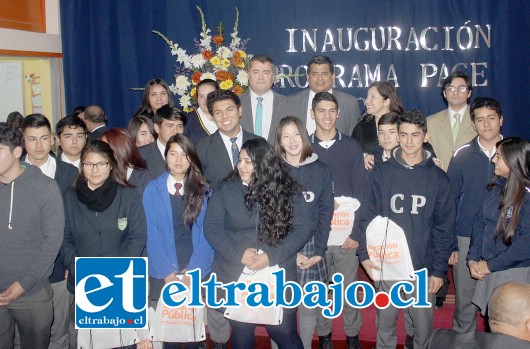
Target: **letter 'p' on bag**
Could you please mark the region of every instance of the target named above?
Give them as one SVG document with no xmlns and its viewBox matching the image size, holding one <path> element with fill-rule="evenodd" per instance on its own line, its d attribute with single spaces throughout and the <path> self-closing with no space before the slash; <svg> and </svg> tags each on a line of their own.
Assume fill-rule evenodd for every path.
<svg viewBox="0 0 530 349">
<path fill-rule="evenodd" d="M 283 307 L 263 307 L 265 306 L 252 307 L 248 306 L 246 300 L 247 293 L 245 293 L 240 290 L 236 290 L 236 300 L 242 305 L 238 307 L 227 307 L 224 316 L 229 319 L 241 322 L 268 325 L 278 325 L 282 323 L 283 319 Z M 266 284 L 269 286 L 269 297 L 272 301 L 276 295 L 272 292 L 276 289 L 276 278 L 272 273 L 279 270 L 278 264 L 274 266 L 265 268 L 261 270 L 253 271 L 249 270 L 246 268 L 239 278 L 237 283 L 243 283 L 247 285 L 253 284 L 258 282 Z"/>
<path fill-rule="evenodd" d="M 370 260 L 380 267 L 382 271 L 373 270 L 372 279 L 376 281 L 383 280 L 413 280 L 414 272 L 409 249 L 405 234 L 402 228 L 394 222 L 386 217 L 377 216 L 369 224 L 366 231 L 366 236 L 367 248 Z"/>
<path fill-rule="evenodd" d="M 181 343 L 202 341 L 206 339 L 204 319 L 204 307 L 189 307 L 185 306 L 175 307 L 169 307 L 164 304 L 161 296 L 158 303 L 155 314 L 151 320 L 150 335 L 152 341 L 171 342 L 177 342 Z M 189 290 L 181 294 L 172 296 L 176 302 L 184 297 L 192 298 Z"/>
</svg>

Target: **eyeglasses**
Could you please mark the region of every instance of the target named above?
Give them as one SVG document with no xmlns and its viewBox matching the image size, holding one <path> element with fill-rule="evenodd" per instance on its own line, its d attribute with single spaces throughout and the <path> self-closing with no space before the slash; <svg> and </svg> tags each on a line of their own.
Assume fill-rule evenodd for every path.
<svg viewBox="0 0 530 349">
<path fill-rule="evenodd" d="M 445 91 L 453 93 L 457 91 L 461 93 L 463 93 L 467 91 L 468 90 L 467 86 L 463 85 L 456 86 L 456 87 L 451 85 L 451 86 L 446 87 Z"/>
<path fill-rule="evenodd" d="M 83 165 L 84 169 L 89 170 L 93 170 L 97 165 L 98 170 L 105 170 L 108 168 L 109 164 L 109 162 L 97 162 L 99 163 L 84 162 Z"/>
</svg>

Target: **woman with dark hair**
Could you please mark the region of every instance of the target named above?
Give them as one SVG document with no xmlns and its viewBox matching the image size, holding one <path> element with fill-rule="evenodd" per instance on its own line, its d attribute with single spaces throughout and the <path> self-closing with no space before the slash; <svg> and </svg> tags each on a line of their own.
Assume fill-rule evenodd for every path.
<svg viewBox="0 0 530 349">
<path fill-rule="evenodd" d="M 155 142 L 156 134 L 154 130 L 153 122 L 149 118 L 140 115 L 132 118 L 129 123 L 127 130 L 133 139 L 136 146 L 139 147 L 148 144 Z"/>
<path fill-rule="evenodd" d="M 147 185 L 144 193 L 143 202 L 147 219 L 147 229 L 148 233 L 147 252 L 149 259 L 150 290 L 149 295 L 153 305 L 157 303 L 163 286 L 167 283 L 176 281 L 180 275 L 184 283 L 189 285 L 189 277 L 185 275 L 186 271 L 200 268 L 203 279 L 209 275 L 213 261 L 213 250 L 205 238 L 203 232 L 203 222 L 207 206 L 208 199 L 211 193 L 209 186 L 202 173 L 202 167 L 193 143 L 185 135 L 178 134 L 171 137 L 166 144 L 165 157 L 167 171 Z M 195 348 L 197 343 L 187 344 L 185 348 Z M 169 348 L 167 343 L 164 348 Z"/>
<path fill-rule="evenodd" d="M 24 119 L 24 117 L 20 112 L 16 111 L 12 111 L 14 112 L 9 113 L 7 117 L 6 122 L 7 124 L 13 126 L 18 129 L 20 129 L 23 121 Z"/>
<path fill-rule="evenodd" d="M 215 251 L 214 263 L 212 269 L 220 282 L 226 283 L 237 281 L 244 269 L 259 270 L 276 265 L 285 269 L 285 278 L 289 281 L 297 281 L 296 255 L 309 239 L 311 232 L 305 225 L 310 220 L 309 211 L 300 192 L 302 188 L 283 168 L 272 147 L 263 138 L 245 141 L 239 154 L 237 167 L 212 195 L 206 215 L 205 224 L 205 235 Z M 283 322 L 279 325 L 265 325 L 270 336 L 280 348 L 303 348 L 296 326 L 296 309 L 284 309 Z M 254 347 L 254 334 L 255 324 L 229 320 L 232 328 L 231 341 L 233 349 L 246 349 Z"/>
<path fill-rule="evenodd" d="M 391 83 L 384 81 L 375 81 L 369 87 L 365 101 L 366 112 L 362 119 L 356 125 L 351 136 L 360 142 L 365 156 L 365 166 L 367 170 L 372 169 L 374 162 L 374 154 L 378 146 L 377 127 L 378 122 L 381 116 L 389 112 L 393 112 L 399 114 L 403 113 L 404 109 L 395 88 Z"/>
<path fill-rule="evenodd" d="M 148 82 L 144 88 L 144 92 L 141 106 L 134 116 L 138 116 L 143 115 L 152 120 L 157 109 L 164 105 L 169 104 L 172 108 L 175 104 L 170 91 L 169 86 L 164 80 L 157 78 L 148 81 Z"/>
<path fill-rule="evenodd" d="M 307 132 L 301 120 L 295 117 L 288 116 L 281 119 L 276 132 L 275 150 L 278 157 L 284 161 L 289 174 L 299 182 L 304 188 L 304 194 L 312 217 L 311 224 L 306 224 L 306 229 L 310 231 L 311 238 L 297 254 L 298 282 L 303 287 L 307 282 L 314 281 L 327 282 L 328 276 L 325 256 L 334 208 L 334 200 L 332 186 L 332 176 L 328 167 L 318 160 L 318 156 L 313 152 Z M 315 327 L 318 308 L 310 309 L 300 305 L 298 311 L 299 331 L 304 347 L 310 349 Z"/>
<path fill-rule="evenodd" d="M 219 85 L 215 80 L 209 79 L 204 79 L 196 86 L 196 98 L 199 106 L 194 110 L 187 114 L 187 122 L 184 133 L 187 136 L 196 144 L 199 140 L 212 134 L 217 130 L 217 127 L 212 116 L 208 110 L 206 99 L 209 93 L 218 89 L 219 89 Z"/>
<path fill-rule="evenodd" d="M 152 176 L 148 170 L 145 160 L 141 156 L 132 138 L 125 129 L 113 128 L 101 134 L 101 140 L 109 144 L 112 149 L 117 162 L 116 165 L 119 169 L 119 173 L 125 174 L 124 179 L 131 185 L 138 188 L 139 192 L 142 194 L 148 182 L 152 180 Z"/>
<path fill-rule="evenodd" d="M 111 147 L 103 141 L 96 140 L 88 143 L 81 152 L 81 166 L 80 173 L 75 183 L 75 190 L 65 195 L 65 234 L 63 247 L 66 265 L 70 272 L 68 276 L 68 290 L 74 294 L 74 265 L 75 257 L 139 257 L 144 249 L 146 241 L 146 222 L 140 194 L 125 179 L 125 175 L 118 166 Z"/>
<path fill-rule="evenodd" d="M 472 301 L 481 309 L 483 315 L 485 315 L 488 301 L 491 294 L 498 285 L 507 282 L 517 282 L 530 283 L 530 143 L 522 138 L 513 137 L 503 139 L 497 143 L 496 154 L 493 158 L 495 176 L 489 186 L 489 190 L 479 215 L 479 222 L 474 224 L 469 251 L 467 257 L 469 269 L 472 277 L 481 281 L 477 283 Z"/>
</svg>

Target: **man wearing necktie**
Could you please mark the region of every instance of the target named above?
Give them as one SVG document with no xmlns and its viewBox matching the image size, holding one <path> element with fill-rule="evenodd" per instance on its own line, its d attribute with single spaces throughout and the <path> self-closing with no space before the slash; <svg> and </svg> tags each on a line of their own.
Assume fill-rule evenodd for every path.
<svg viewBox="0 0 530 349">
<path fill-rule="evenodd" d="M 477 135 L 472 126 L 468 103 L 472 93 L 472 87 L 471 80 L 465 72 L 457 71 L 451 74 L 443 81 L 442 90 L 443 96 L 448 106 L 448 108 L 428 117 L 427 120 L 427 125 L 429 136 L 429 141 L 433 148 L 438 159 L 442 161 L 444 171 L 447 171 L 450 160 L 456 149 L 472 140 Z"/>
<path fill-rule="evenodd" d="M 458 148 L 472 140 L 477 134 L 472 125 L 470 114 L 470 109 L 468 103 L 472 93 L 472 87 L 471 80 L 465 72 L 459 71 L 455 71 L 445 78 L 442 85 L 442 93 L 445 100 L 447 102 L 448 108 L 428 117 L 427 120 L 427 127 L 429 135 L 429 141 L 433 148 L 437 157 L 442 163 L 442 169 L 447 172 L 449 163 L 455 152 Z M 444 276 L 444 284 L 437 294 L 436 301 L 436 307 L 442 307 L 449 287 L 447 276 Z"/>
<path fill-rule="evenodd" d="M 272 59 L 265 55 L 254 55 L 249 62 L 248 68 L 249 90 L 240 96 L 243 112 L 241 120 L 241 126 L 247 131 L 267 139 L 270 144 L 274 144 L 276 129 L 280 119 L 286 116 L 285 109 L 285 97 L 273 91 L 272 88 L 276 79 L 276 68 Z"/>
</svg>

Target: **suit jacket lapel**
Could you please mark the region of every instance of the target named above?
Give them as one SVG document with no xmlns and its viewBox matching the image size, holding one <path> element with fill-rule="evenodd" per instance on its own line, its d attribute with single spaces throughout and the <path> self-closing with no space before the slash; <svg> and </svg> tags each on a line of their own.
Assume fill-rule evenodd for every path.
<svg viewBox="0 0 530 349">
<path fill-rule="evenodd" d="M 230 158 L 228 154 L 224 143 L 220 135 L 219 131 L 217 131 L 212 138 L 212 149 L 210 149 L 214 154 L 214 160 L 215 158 L 219 159 L 219 165 L 223 167 L 224 170 L 227 170 L 227 172 L 231 172 L 233 170 L 232 165 L 230 162 Z"/>
<path fill-rule="evenodd" d="M 446 140 L 451 146 L 454 145 L 452 134 L 451 122 L 449 113 L 448 109 L 446 109 L 444 117 L 439 120 L 441 120 L 440 131 L 439 131 L 446 139 Z"/>
</svg>

